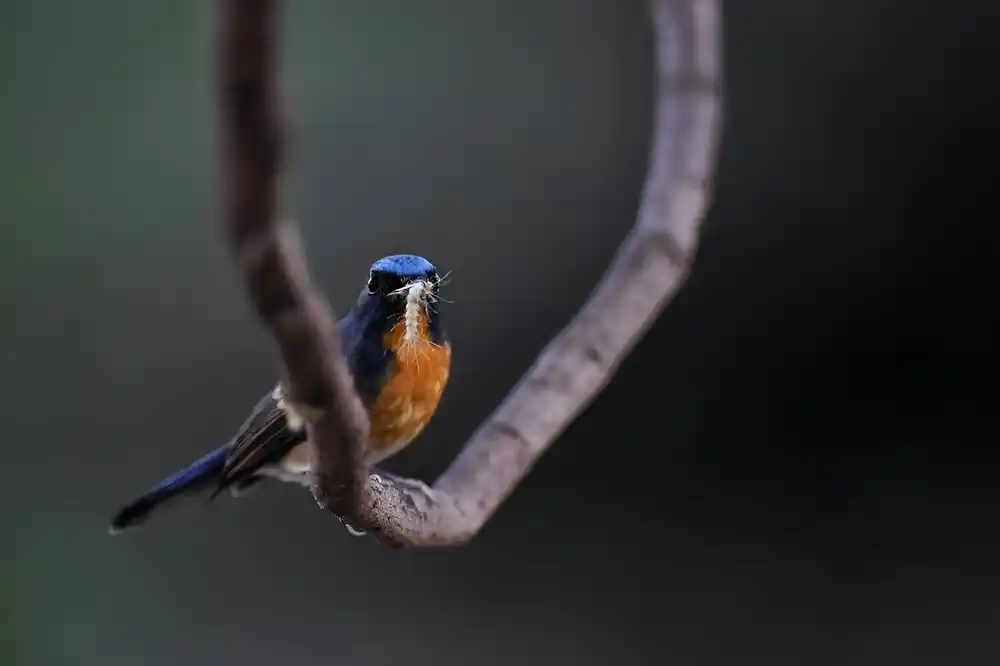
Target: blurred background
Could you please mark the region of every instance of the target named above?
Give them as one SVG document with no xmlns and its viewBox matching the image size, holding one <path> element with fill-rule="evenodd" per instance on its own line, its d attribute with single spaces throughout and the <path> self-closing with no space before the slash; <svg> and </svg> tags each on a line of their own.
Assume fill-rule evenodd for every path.
<svg viewBox="0 0 1000 666">
<path fill-rule="evenodd" d="M 217 666 L 221 664 L 737 664 L 756 657 L 774 664 L 995 664 L 1000 656 L 1000 541 L 993 361 L 996 253 L 986 230 L 998 212 L 994 189 L 997 2 L 762 0 L 725 3 L 727 117 L 714 200 L 691 279 L 602 396 L 561 439 L 478 538 L 459 550 L 398 553 L 352 538 L 297 487 L 273 484 L 240 501 L 190 502 L 156 516 L 145 529 L 111 540 L 104 529 L 116 506 L 227 437 L 280 372 L 275 350 L 249 308 L 218 230 L 211 2 L 48 1 L 0 7 L 0 265 L 3 456 L 0 562 L 0 662 L 6 666 Z M 589 291 L 635 216 L 651 119 L 652 38 L 641 0 L 309 2 L 287 3 L 283 81 L 295 131 L 286 205 L 303 225 L 315 274 L 340 313 L 353 301 L 374 258 L 397 251 L 422 253 L 451 274 L 446 315 L 457 362 L 441 411 L 421 439 L 389 467 L 432 480 Z"/>
</svg>

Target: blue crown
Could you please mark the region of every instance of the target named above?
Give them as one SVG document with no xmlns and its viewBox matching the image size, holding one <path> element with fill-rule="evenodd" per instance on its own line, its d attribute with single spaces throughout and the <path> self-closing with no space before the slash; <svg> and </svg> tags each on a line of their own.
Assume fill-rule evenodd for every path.
<svg viewBox="0 0 1000 666">
<path fill-rule="evenodd" d="M 403 277 L 414 277 L 426 275 L 436 272 L 436 267 L 426 259 L 416 255 L 401 254 L 383 257 L 374 263 L 371 268 L 373 272 L 394 274 Z"/>
</svg>

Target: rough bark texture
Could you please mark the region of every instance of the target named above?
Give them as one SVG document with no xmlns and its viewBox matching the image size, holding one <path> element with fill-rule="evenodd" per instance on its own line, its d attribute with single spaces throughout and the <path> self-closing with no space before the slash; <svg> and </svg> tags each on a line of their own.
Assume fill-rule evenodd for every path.
<svg viewBox="0 0 1000 666">
<path fill-rule="evenodd" d="M 449 546 L 464 543 L 476 534 L 549 446 L 604 387 L 622 361 L 684 281 L 697 244 L 700 223 L 709 199 L 721 117 L 720 17 L 718 0 L 649 0 L 656 38 L 656 111 L 649 170 L 637 223 L 626 237 L 610 267 L 573 320 L 548 345 L 513 390 L 477 430 L 428 495 L 412 484 L 399 484 L 358 467 L 360 445 L 367 432 L 367 421 L 341 358 L 330 308 L 312 283 L 294 225 L 279 220 L 276 202 L 281 151 L 281 133 L 275 86 L 276 0 L 222 0 L 219 62 L 223 134 L 225 218 L 229 238 L 254 305 L 282 351 L 290 394 L 307 418 L 318 461 L 314 484 L 315 499 L 350 525 L 371 532 L 391 546 Z"/>
</svg>

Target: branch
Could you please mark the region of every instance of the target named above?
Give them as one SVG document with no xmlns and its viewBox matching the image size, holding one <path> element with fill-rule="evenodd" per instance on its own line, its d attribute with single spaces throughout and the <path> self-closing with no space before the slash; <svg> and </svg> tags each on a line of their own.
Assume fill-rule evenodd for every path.
<svg viewBox="0 0 1000 666">
<path fill-rule="evenodd" d="M 287 374 L 288 395 L 307 418 L 310 438 L 315 443 L 324 491 L 330 508 L 350 515 L 358 501 L 360 444 L 368 433 L 368 421 L 343 362 L 332 314 L 323 296 L 312 283 L 296 227 L 290 222 L 278 222 L 276 202 L 282 143 L 275 82 L 277 29 L 275 0 L 223 0 L 218 52 L 223 162 L 223 213 L 227 234 L 253 305 L 279 346 Z"/>
<path fill-rule="evenodd" d="M 219 56 L 224 158 L 225 217 L 230 241 L 255 308 L 278 344 L 288 373 L 289 394 L 306 414 L 316 457 L 313 492 L 318 502 L 355 527 L 371 531 L 390 545 L 447 546 L 465 543 L 477 533 L 545 451 L 601 390 L 686 278 L 709 197 L 721 116 L 719 0 L 649 0 L 656 36 L 656 108 L 650 164 L 637 223 L 624 240 L 610 267 L 573 320 L 551 341 L 513 390 L 472 436 L 454 462 L 437 481 L 430 496 L 359 468 L 360 444 L 368 431 L 366 419 L 341 358 L 331 310 L 310 280 L 302 248 L 292 223 L 278 223 L 275 203 L 280 151 L 280 131 L 274 91 L 275 0 L 224 0 Z"/>
</svg>

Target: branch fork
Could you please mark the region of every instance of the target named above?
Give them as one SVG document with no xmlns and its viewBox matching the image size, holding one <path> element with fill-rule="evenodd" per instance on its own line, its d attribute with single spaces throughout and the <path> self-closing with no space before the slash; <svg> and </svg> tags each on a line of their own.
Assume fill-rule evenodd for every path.
<svg viewBox="0 0 1000 666">
<path fill-rule="evenodd" d="M 657 60 L 655 122 L 648 173 L 637 222 L 578 315 L 548 345 L 516 386 L 479 428 L 431 490 L 416 480 L 400 479 L 362 467 L 360 452 L 370 426 L 342 359 L 334 316 L 324 296 L 311 279 L 296 225 L 279 215 L 277 193 L 284 146 L 276 82 L 278 0 L 222 0 L 217 52 L 222 154 L 223 219 L 229 243 L 256 311 L 278 345 L 286 371 L 289 404 L 304 419 L 314 450 L 313 494 L 320 506 L 336 514 L 352 531 L 369 533 L 390 546 L 455 546 L 475 536 L 538 459 L 599 392 L 684 281 L 697 244 L 698 231 L 708 203 L 718 141 L 721 111 L 719 0 L 648 0 L 655 31 Z"/>
</svg>

